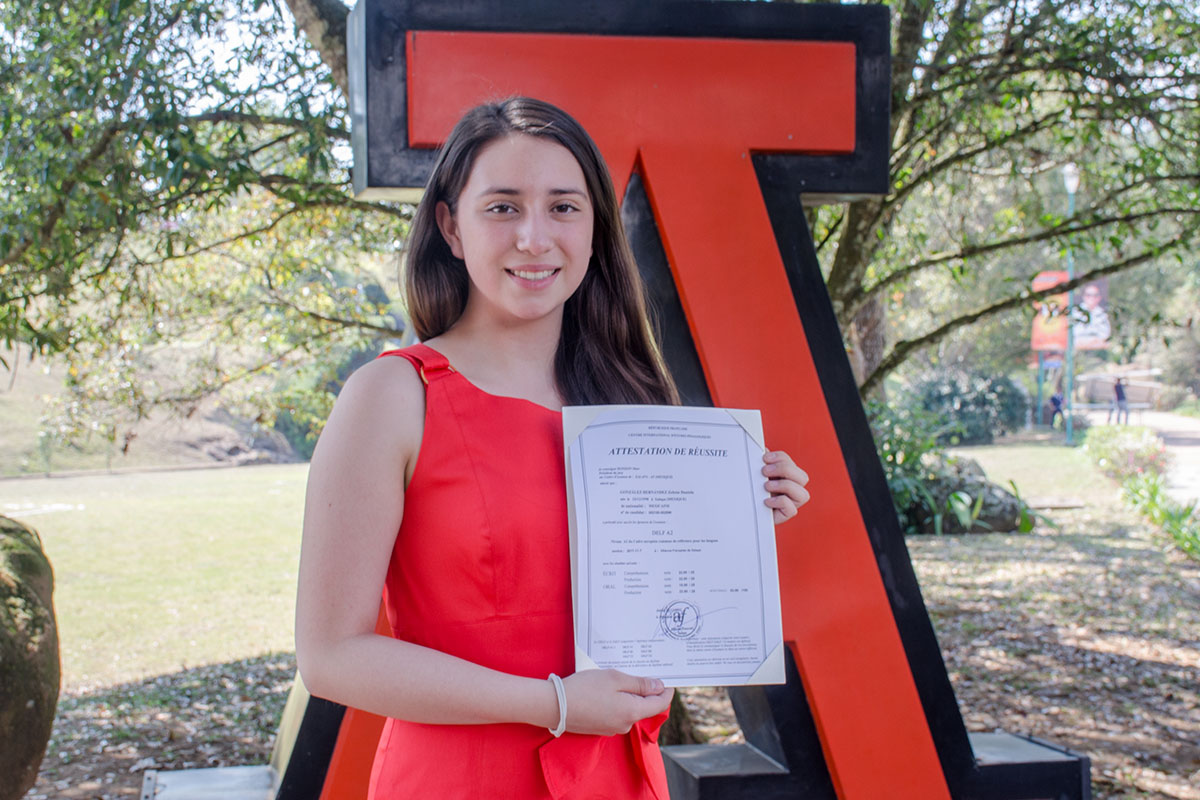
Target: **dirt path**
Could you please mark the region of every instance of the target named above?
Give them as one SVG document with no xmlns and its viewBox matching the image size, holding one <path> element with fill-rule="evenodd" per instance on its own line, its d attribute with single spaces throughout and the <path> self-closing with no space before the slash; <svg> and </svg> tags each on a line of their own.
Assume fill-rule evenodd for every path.
<svg viewBox="0 0 1200 800">
<path fill-rule="evenodd" d="M 1142 423 L 1155 430 L 1163 440 L 1173 459 L 1168 475 L 1168 490 L 1176 500 L 1183 503 L 1200 502 L 1200 419 L 1176 414 L 1147 411 L 1142 416 Z"/>
</svg>

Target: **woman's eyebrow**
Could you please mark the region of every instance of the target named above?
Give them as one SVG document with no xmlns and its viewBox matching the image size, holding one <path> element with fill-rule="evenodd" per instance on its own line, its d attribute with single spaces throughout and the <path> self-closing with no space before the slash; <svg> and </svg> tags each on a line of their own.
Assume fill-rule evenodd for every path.
<svg viewBox="0 0 1200 800">
<path fill-rule="evenodd" d="M 479 196 L 494 195 L 517 196 L 521 194 L 520 190 L 512 187 L 500 186 L 495 186 L 482 189 Z M 567 187 L 565 188 L 554 188 L 549 190 L 549 194 L 554 195 L 567 195 L 571 194 L 584 196 L 588 195 L 584 189 Z"/>
</svg>

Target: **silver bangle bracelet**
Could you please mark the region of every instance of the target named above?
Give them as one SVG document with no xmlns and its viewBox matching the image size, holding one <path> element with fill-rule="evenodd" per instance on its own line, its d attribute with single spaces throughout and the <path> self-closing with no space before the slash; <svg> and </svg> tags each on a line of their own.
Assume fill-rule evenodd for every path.
<svg viewBox="0 0 1200 800">
<path fill-rule="evenodd" d="M 549 674 L 549 680 L 553 683 L 557 698 L 560 715 L 557 727 L 548 730 L 556 738 L 560 737 L 566 729 L 567 713 L 566 697 L 562 679 L 555 673 Z"/>
</svg>

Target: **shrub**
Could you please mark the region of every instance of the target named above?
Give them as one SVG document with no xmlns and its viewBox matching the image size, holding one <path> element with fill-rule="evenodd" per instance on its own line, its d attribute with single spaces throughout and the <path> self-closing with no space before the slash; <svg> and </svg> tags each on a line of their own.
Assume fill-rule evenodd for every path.
<svg viewBox="0 0 1200 800">
<path fill-rule="evenodd" d="M 1200 510 L 1195 502 L 1188 504 L 1176 503 L 1167 495 L 1161 474 L 1147 473 L 1128 478 L 1123 483 L 1123 493 L 1128 503 L 1171 536 L 1176 545 L 1185 553 L 1193 558 L 1200 560 Z"/>
<path fill-rule="evenodd" d="M 914 392 L 920 406 L 951 427 L 941 433 L 937 440 L 943 444 L 989 444 L 997 436 L 1016 429 L 1023 425 L 1027 414 L 1028 400 L 1023 390 L 1010 377 L 955 371 L 941 373 L 928 377 L 918 383 Z"/>
<path fill-rule="evenodd" d="M 1197 367 L 1200 363 L 1200 329 L 1193 327 L 1179 331 L 1169 342 L 1163 360 L 1163 380 L 1169 384 L 1189 388 L 1195 394 L 1200 394 L 1200 371 Z"/>
<path fill-rule="evenodd" d="M 1190 402 L 1194 404 L 1197 399 L 1190 389 L 1181 386 L 1167 385 L 1158 395 L 1155 399 L 1155 407 L 1160 410 L 1169 411 L 1174 410 Z"/>
<path fill-rule="evenodd" d="M 988 482 L 979 467 L 969 460 L 946 456 L 939 440 L 951 427 L 915 403 L 879 404 L 868 405 L 868 415 L 893 502 L 904 533 L 960 533 L 999 529 L 1029 531 L 1033 525 L 1033 517 L 1023 502 L 1016 496 Z"/>
<path fill-rule="evenodd" d="M 937 476 L 936 466 L 943 448 L 938 439 L 949 429 L 932 414 L 908 404 L 889 405 L 873 402 L 868 405 L 867 410 L 878 453 L 881 460 L 893 502 L 906 533 L 916 532 L 918 519 L 914 509 L 933 503 L 925 484 Z"/>
<path fill-rule="evenodd" d="M 303 461 L 311 460 L 316 443 L 317 418 L 305 410 L 295 409 L 286 406 L 277 414 L 274 425 L 275 430 L 282 434 L 296 453 Z"/>
<path fill-rule="evenodd" d="M 1161 475 L 1169 467 L 1169 456 L 1163 443 L 1151 429 L 1141 426 L 1115 425 L 1095 426 L 1087 431 L 1084 448 L 1101 471 L 1110 476 L 1122 480 L 1147 473 Z"/>
<path fill-rule="evenodd" d="M 1087 415 L 1082 413 L 1071 413 L 1073 436 L 1080 436 L 1084 435 L 1086 431 L 1092 427 L 1092 423 Z M 1065 431 L 1065 424 L 1064 417 L 1060 416 L 1053 421 L 1052 426 L 1055 430 L 1061 431 Z"/>
<path fill-rule="evenodd" d="M 1200 399 L 1194 398 L 1185 401 L 1174 409 L 1174 413 L 1200 418 Z"/>
</svg>

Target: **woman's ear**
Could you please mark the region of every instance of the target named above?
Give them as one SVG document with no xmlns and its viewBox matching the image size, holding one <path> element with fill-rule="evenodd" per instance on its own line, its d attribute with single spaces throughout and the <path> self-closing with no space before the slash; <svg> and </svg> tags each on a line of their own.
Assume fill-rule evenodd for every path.
<svg viewBox="0 0 1200 800">
<path fill-rule="evenodd" d="M 454 256 L 459 259 L 464 259 L 461 239 L 458 234 L 456 221 L 446 201 L 439 201 L 435 207 L 435 216 L 439 230 Z"/>
</svg>

